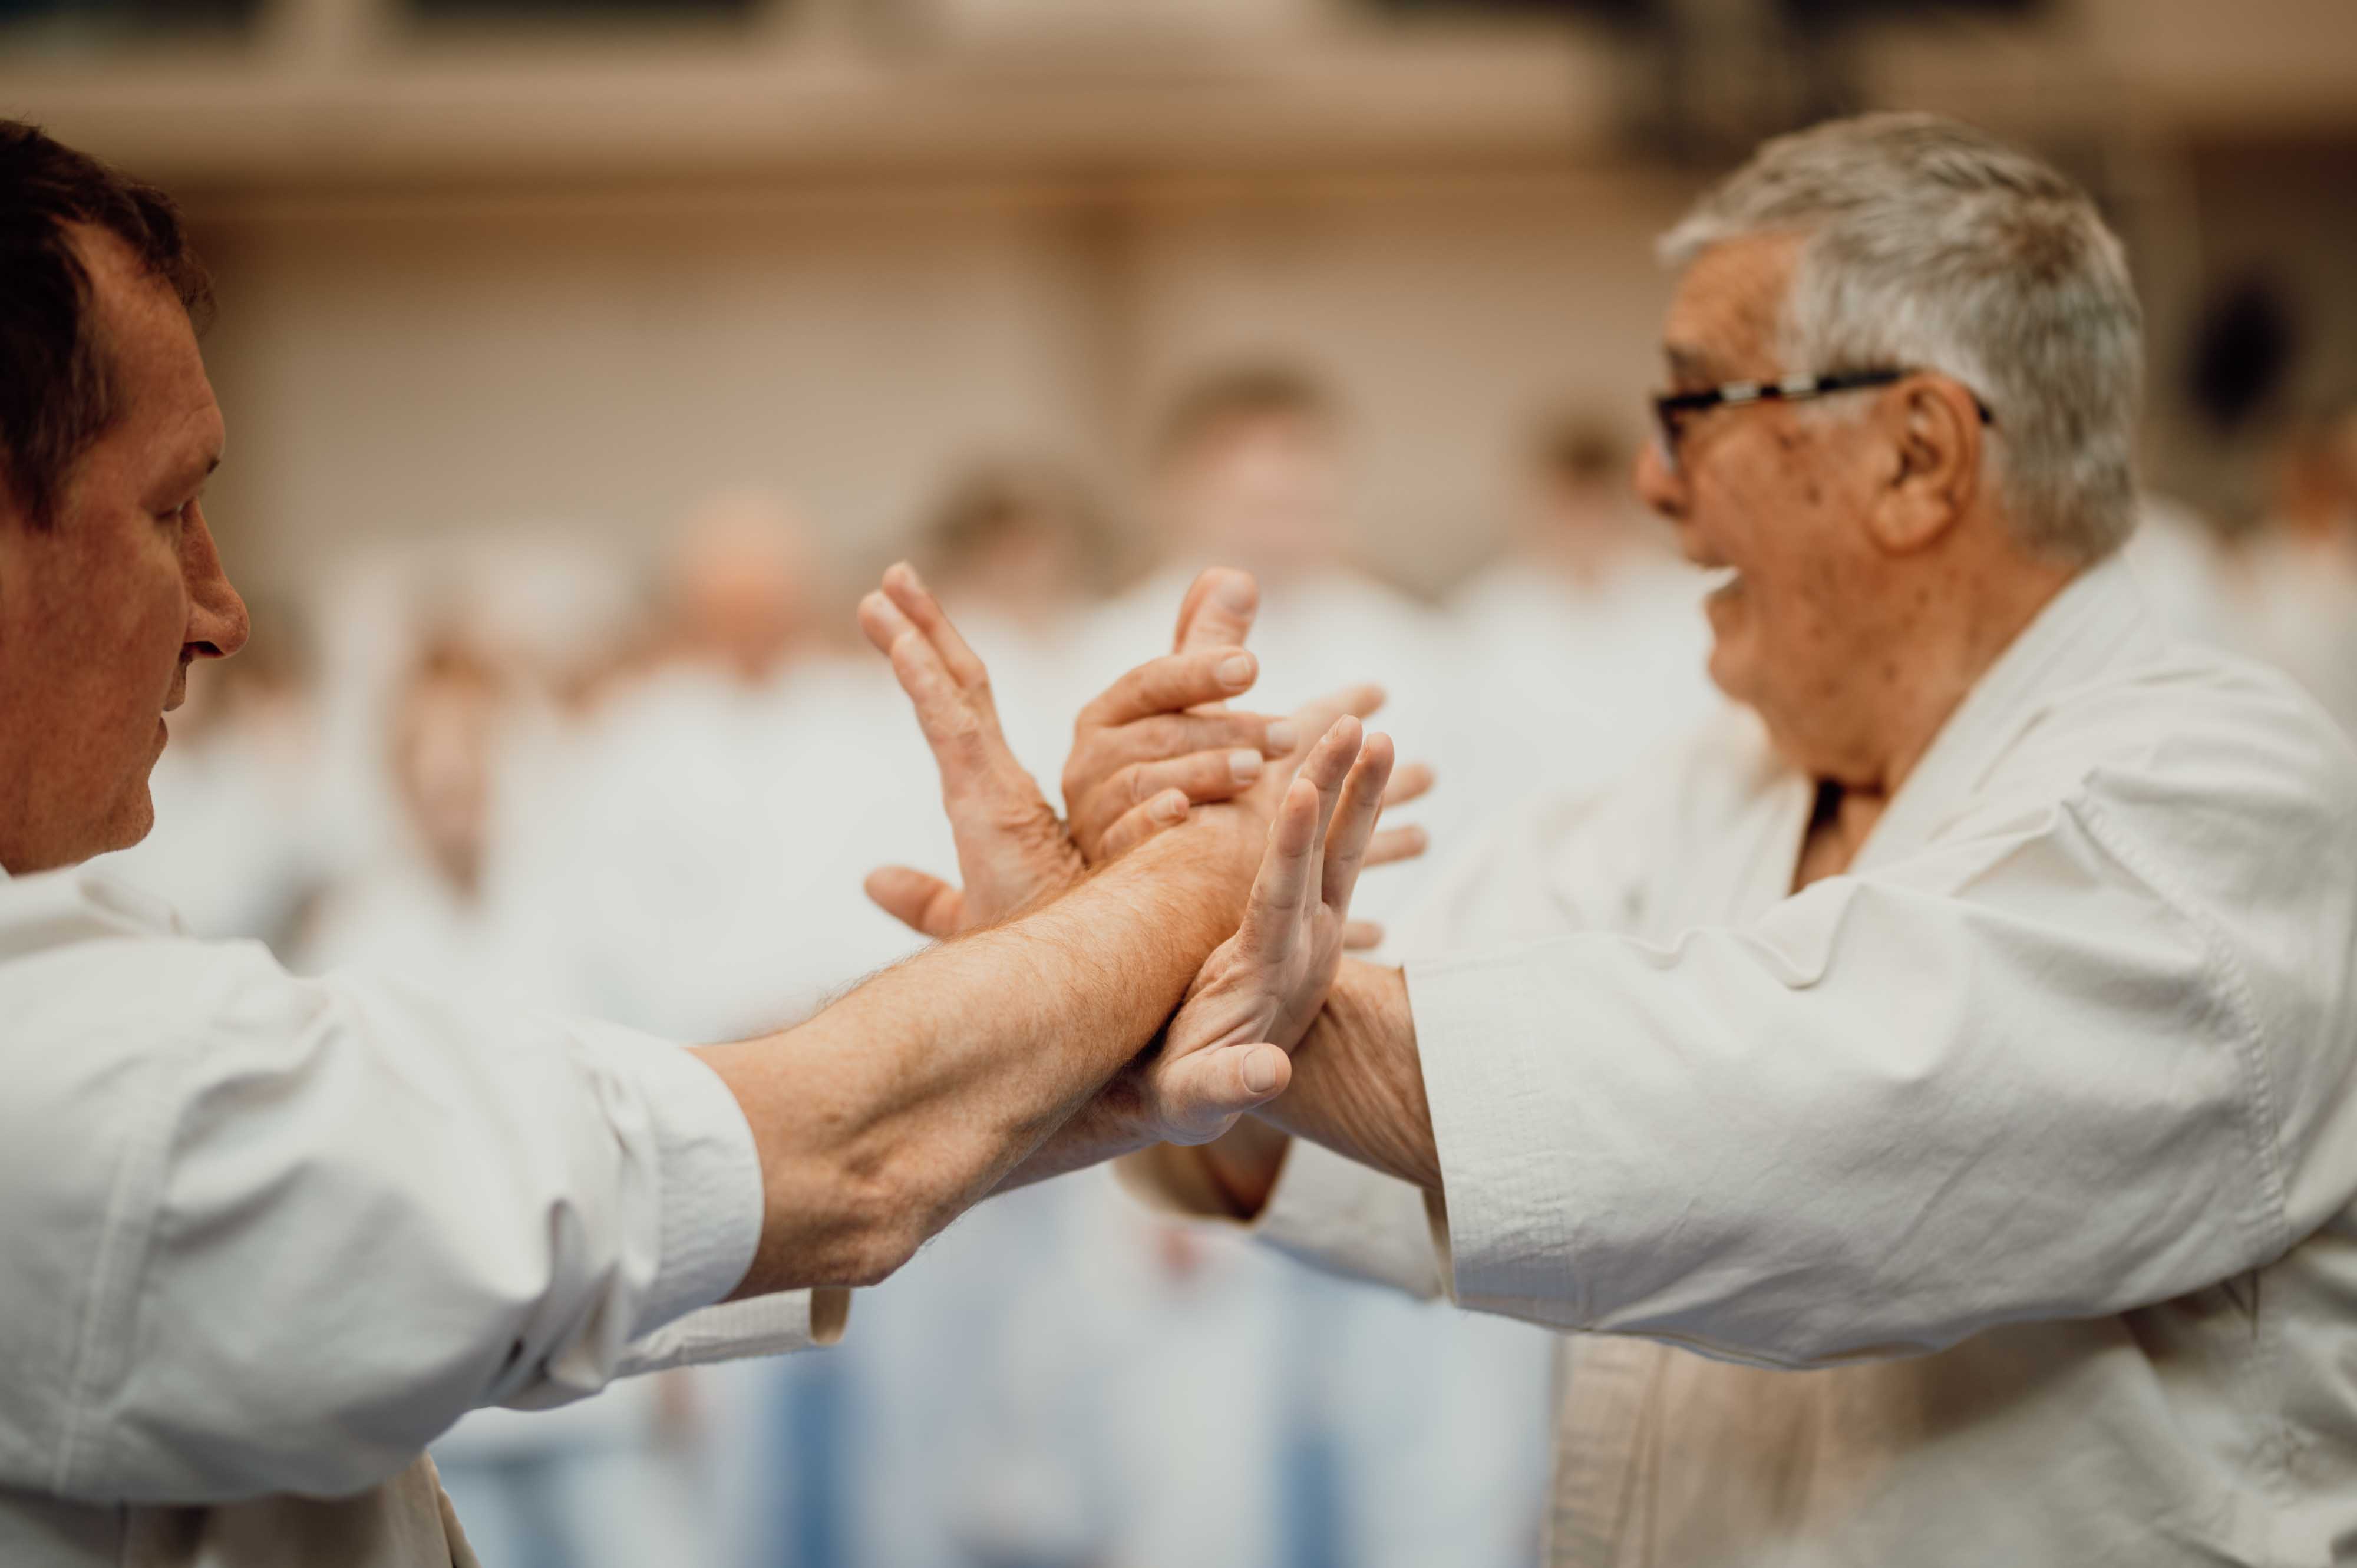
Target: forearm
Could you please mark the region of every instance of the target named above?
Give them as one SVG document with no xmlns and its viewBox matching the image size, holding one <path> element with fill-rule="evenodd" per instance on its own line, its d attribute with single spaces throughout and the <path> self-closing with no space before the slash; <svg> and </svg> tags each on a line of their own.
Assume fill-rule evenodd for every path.
<svg viewBox="0 0 2357 1568">
<path fill-rule="evenodd" d="M 1440 1188 L 1441 1176 L 1404 973 L 1399 970 L 1346 961 L 1321 1011 L 1293 1056 L 1293 1079 L 1286 1093 L 1259 1112 L 1263 1120 L 1283 1131 L 1323 1144 L 1352 1160 L 1429 1190 Z M 1263 1155 L 1261 1166 L 1273 1183 L 1276 1165 Z M 1230 1186 L 1252 1173 L 1248 1168 L 1228 1173 Z"/>
<path fill-rule="evenodd" d="M 1204 957 L 1232 929 L 1236 893 L 1202 869 L 1208 857 L 1229 857 L 1214 828 L 1172 832 L 1027 918 L 942 945 L 877 977 L 803 1025 L 779 1036 L 701 1051 L 736 1095 L 753 1129 L 764 1175 L 766 1217 L 759 1252 L 739 1295 L 813 1283 L 863 1283 L 889 1273 L 933 1232 L 998 1182 L 1134 1058 L 1170 1015 Z"/>
<path fill-rule="evenodd" d="M 993 1189 L 994 1196 L 1114 1160 L 1151 1145 L 1151 1136 L 1141 1131 L 1141 1120 L 1118 1078 L 1101 1094 L 1059 1127 L 1020 1161 L 1006 1171 Z"/>
</svg>

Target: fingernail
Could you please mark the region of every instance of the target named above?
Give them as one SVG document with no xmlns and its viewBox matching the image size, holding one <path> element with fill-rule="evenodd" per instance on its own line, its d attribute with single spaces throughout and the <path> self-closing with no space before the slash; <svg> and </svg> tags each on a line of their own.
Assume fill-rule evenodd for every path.
<svg viewBox="0 0 2357 1568">
<path fill-rule="evenodd" d="M 1258 777 L 1263 770 L 1264 761 L 1260 752 L 1248 749 L 1237 749 L 1229 754 L 1229 763 L 1232 779 L 1239 784 L 1247 784 Z"/>
<path fill-rule="evenodd" d="M 1189 809 L 1188 800 L 1183 794 L 1173 792 L 1157 799 L 1150 806 L 1150 814 L 1157 820 L 1168 822 L 1174 822 L 1185 817 Z"/>
<path fill-rule="evenodd" d="M 1265 749 L 1272 755 L 1280 756 L 1289 755 L 1295 748 L 1297 738 L 1295 726 L 1290 720 L 1281 719 L 1270 723 L 1265 729 Z"/>
<path fill-rule="evenodd" d="M 1223 660 L 1218 667 L 1217 673 L 1223 683 L 1232 688 L 1242 688 L 1250 682 L 1254 673 L 1253 660 L 1247 656 L 1239 654 Z"/>
<path fill-rule="evenodd" d="M 1254 609 L 1255 597 L 1253 581 L 1247 575 L 1236 574 L 1226 578 L 1215 592 L 1215 596 L 1223 608 L 1236 614 L 1248 613 Z"/>
<path fill-rule="evenodd" d="M 1243 1077 L 1246 1089 L 1255 1094 L 1265 1093 L 1274 1089 L 1277 1079 L 1275 1062 L 1276 1051 L 1273 1048 L 1257 1048 L 1249 1052 L 1243 1066 Z"/>
</svg>

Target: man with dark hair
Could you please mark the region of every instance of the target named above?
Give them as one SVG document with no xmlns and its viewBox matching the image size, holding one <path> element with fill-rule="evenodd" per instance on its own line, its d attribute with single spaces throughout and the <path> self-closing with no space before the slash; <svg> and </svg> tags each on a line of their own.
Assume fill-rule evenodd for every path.
<svg viewBox="0 0 2357 1568">
<path fill-rule="evenodd" d="M 175 204 L 156 188 L 117 174 L 86 156 L 60 146 L 32 126 L 0 121 L 0 186 L 16 197 L 0 213 L 0 274 L 8 285 L 0 297 L 0 349 L 12 373 L 0 387 L 0 461 L 27 516 L 39 526 L 52 522 L 59 488 L 74 459 L 113 420 L 122 389 L 96 336 L 83 327 L 91 278 L 67 225 L 82 225 L 107 232 L 126 247 L 141 269 L 169 288 L 199 331 L 212 305 L 210 276 L 188 243 Z"/>
<path fill-rule="evenodd" d="M 1344 910 L 1389 775 L 1389 744 L 1348 718 L 1296 725 L 1224 707 L 1256 673 L 1242 647 L 1257 591 L 1243 574 L 1205 574 L 1181 612 L 1179 652 L 1133 671 L 1082 715 L 1061 821 L 1003 752 L 981 669 L 912 574 L 900 567 L 861 607 L 939 757 L 966 886 L 910 914 L 955 912 L 971 934 L 876 977 L 794 1030 L 690 1051 L 590 1021 L 488 1012 L 359 973 L 293 978 L 257 946 L 189 941 L 165 912 L 77 866 L 148 830 L 147 779 L 193 660 L 234 655 L 248 628 L 209 533 L 200 493 L 224 440 L 190 316 L 206 295 L 168 201 L 25 126 L 0 126 L 0 1231 L 9 1249 L 0 1283 L 0 1561 L 14 1568 L 166 1565 L 410 1568 L 472 1563 L 421 1449 L 471 1407 L 559 1403 L 634 1370 L 813 1343 L 840 1327 L 840 1290 L 887 1275 L 955 1213 L 1000 1186 L 1067 1169 L 1071 1145 L 1036 1158 L 1047 1136 L 1113 1082 L 1127 1132 L 1200 1141 L 1282 1089 L 1288 1071 L 1270 1000 L 1338 961 Z M 1027 858 L 1016 882 L 974 824 L 1015 834 Z M 1231 777 L 1238 746 L 1271 758 L 1250 790 Z"/>
</svg>

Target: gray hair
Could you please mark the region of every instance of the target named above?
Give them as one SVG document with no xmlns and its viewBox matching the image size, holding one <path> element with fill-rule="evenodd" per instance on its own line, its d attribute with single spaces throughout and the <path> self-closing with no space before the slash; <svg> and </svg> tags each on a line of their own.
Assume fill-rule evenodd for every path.
<svg viewBox="0 0 2357 1568">
<path fill-rule="evenodd" d="M 1682 266 L 1716 243 L 1753 234 L 1796 233 L 1803 243 L 1780 325 L 1785 371 L 1805 374 L 1896 368 L 1944 371 L 1971 387 L 1995 416 L 1991 457 L 2011 524 L 2029 547 L 2080 563 L 2099 559 L 2121 544 L 2135 527 L 2134 443 L 2142 371 L 2141 314 L 2121 246 L 2083 188 L 2043 163 L 1962 124 L 1922 113 L 1884 113 L 1835 121 L 1765 143 L 1745 166 L 1707 193 L 1658 244 L 1664 263 Z"/>
</svg>

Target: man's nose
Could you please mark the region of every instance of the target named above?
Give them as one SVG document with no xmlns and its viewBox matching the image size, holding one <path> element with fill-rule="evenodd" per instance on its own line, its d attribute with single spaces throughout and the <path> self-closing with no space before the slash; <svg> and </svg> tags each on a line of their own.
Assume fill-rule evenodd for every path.
<svg viewBox="0 0 2357 1568">
<path fill-rule="evenodd" d="M 1641 445 L 1632 467 L 1632 487 L 1639 499 L 1659 514 L 1673 519 L 1682 516 L 1686 497 L 1683 481 L 1662 450 L 1661 437 L 1657 435 Z"/>
<path fill-rule="evenodd" d="M 226 658 L 238 652 L 249 639 L 250 621 L 245 605 L 227 577 L 215 543 L 199 509 L 193 508 L 183 539 L 183 572 L 191 609 L 183 644 L 198 657 Z"/>
</svg>

